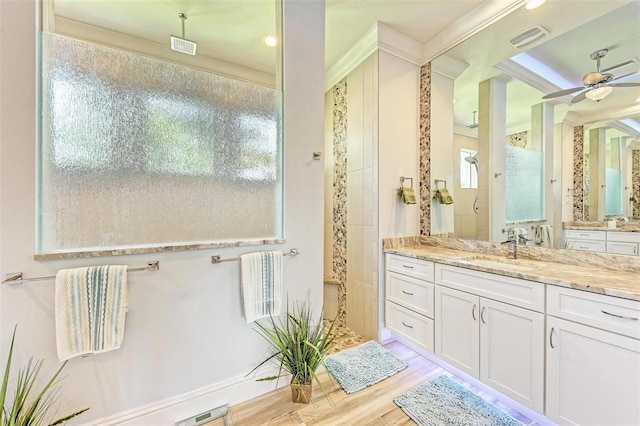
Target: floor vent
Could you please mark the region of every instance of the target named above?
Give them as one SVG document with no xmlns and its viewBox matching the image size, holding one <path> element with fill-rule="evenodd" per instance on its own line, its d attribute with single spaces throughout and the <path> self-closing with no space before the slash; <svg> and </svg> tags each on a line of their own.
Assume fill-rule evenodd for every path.
<svg viewBox="0 0 640 426">
<path fill-rule="evenodd" d="M 175 426 L 196 426 L 204 424 L 211 421 L 225 416 L 228 412 L 228 405 L 224 405 L 205 412 L 199 414 L 190 418 L 175 423 Z M 225 418 L 224 425 L 228 424 L 227 423 Z"/>
</svg>

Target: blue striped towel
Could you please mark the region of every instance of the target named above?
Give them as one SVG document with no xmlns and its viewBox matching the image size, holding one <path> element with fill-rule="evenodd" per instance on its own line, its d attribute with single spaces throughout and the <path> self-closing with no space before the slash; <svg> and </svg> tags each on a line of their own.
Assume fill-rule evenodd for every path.
<svg viewBox="0 0 640 426">
<path fill-rule="evenodd" d="M 100 353 L 120 348 L 124 336 L 125 316 L 128 306 L 127 281 L 127 265 L 112 265 L 60 270 L 56 275 L 55 288 L 55 312 L 57 351 L 59 359 L 63 361 L 80 355 Z"/>
<path fill-rule="evenodd" d="M 283 278 L 282 274 L 283 262 L 282 251 L 262 251 L 240 255 L 242 289 L 244 312 L 245 319 L 248 323 L 271 315 L 275 316 L 280 315 L 283 287 Z"/>
</svg>

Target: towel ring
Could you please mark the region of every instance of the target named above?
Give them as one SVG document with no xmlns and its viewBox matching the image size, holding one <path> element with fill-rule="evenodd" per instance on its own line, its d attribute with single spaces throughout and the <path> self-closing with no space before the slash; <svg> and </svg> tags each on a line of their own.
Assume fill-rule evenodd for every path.
<svg viewBox="0 0 640 426">
<path fill-rule="evenodd" d="M 445 190 L 447 187 L 447 180 L 435 179 L 435 184 L 436 190 L 439 189 L 438 186 L 441 182 L 442 184 L 443 182 Z"/>
<path fill-rule="evenodd" d="M 413 178 L 407 177 L 405 177 L 401 176 L 400 179 L 401 188 L 405 186 L 403 184 L 405 180 L 409 180 L 410 182 L 410 188 L 413 188 Z"/>
</svg>

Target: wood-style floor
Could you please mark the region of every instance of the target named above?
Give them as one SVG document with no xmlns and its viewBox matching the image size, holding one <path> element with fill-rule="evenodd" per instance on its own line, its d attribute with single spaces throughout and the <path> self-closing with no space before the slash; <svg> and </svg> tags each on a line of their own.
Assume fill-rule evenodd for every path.
<svg viewBox="0 0 640 426">
<path fill-rule="evenodd" d="M 408 368 L 391 377 L 365 389 L 350 395 L 346 394 L 335 380 L 331 379 L 326 372 L 321 373 L 321 382 L 331 400 L 324 397 L 317 384 L 314 384 L 312 404 L 295 404 L 291 402 L 291 394 L 288 386 L 284 387 L 230 408 L 229 412 L 225 418 L 207 425 L 292 425 L 411 425 L 415 424 L 393 401 L 394 397 L 443 373 L 450 375 L 438 366 L 398 342 L 393 342 L 384 346 L 408 364 Z M 486 395 L 479 394 L 525 424 L 532 424 L 530 420 Z"/>
</svg>

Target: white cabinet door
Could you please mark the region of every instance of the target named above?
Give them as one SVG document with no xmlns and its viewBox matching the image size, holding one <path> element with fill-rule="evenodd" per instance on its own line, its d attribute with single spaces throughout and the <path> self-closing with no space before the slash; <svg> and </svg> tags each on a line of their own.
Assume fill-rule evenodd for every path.
<svg viewBox="0 0 640 426">
<path fill-rule="evenodd" d="M 435 316 L 436 320 L 435 343 L 436 355 L 453 366 L 474 377 L 479 379 L 479 327 L 478 323 L 479 307 L 479 297 L 471 294 L 436 285 L 436 304 Z"/>
<path fill-rule="evenodd" d="M 625 242 L 607 241 L 607 253 L 623 254 L 632 255 L 638 255 L 638 243 Z"/>
<path fill-rule="evenodd" d="M 482 298 L 480 316 L 480 364 L 481 380 L 489 386 L 519 402 L 539 412 L 543 412 L 544 398 L 544 314 L 520 308 L 492 300 Z"/>
<path fill-rule="evenodd" d="M 640 341 L 549 316 L 547 320 L 547 371 L 546 414 L 549 419 L 559 424 L 580 425 L 640 425 Z"/>
</svg>

